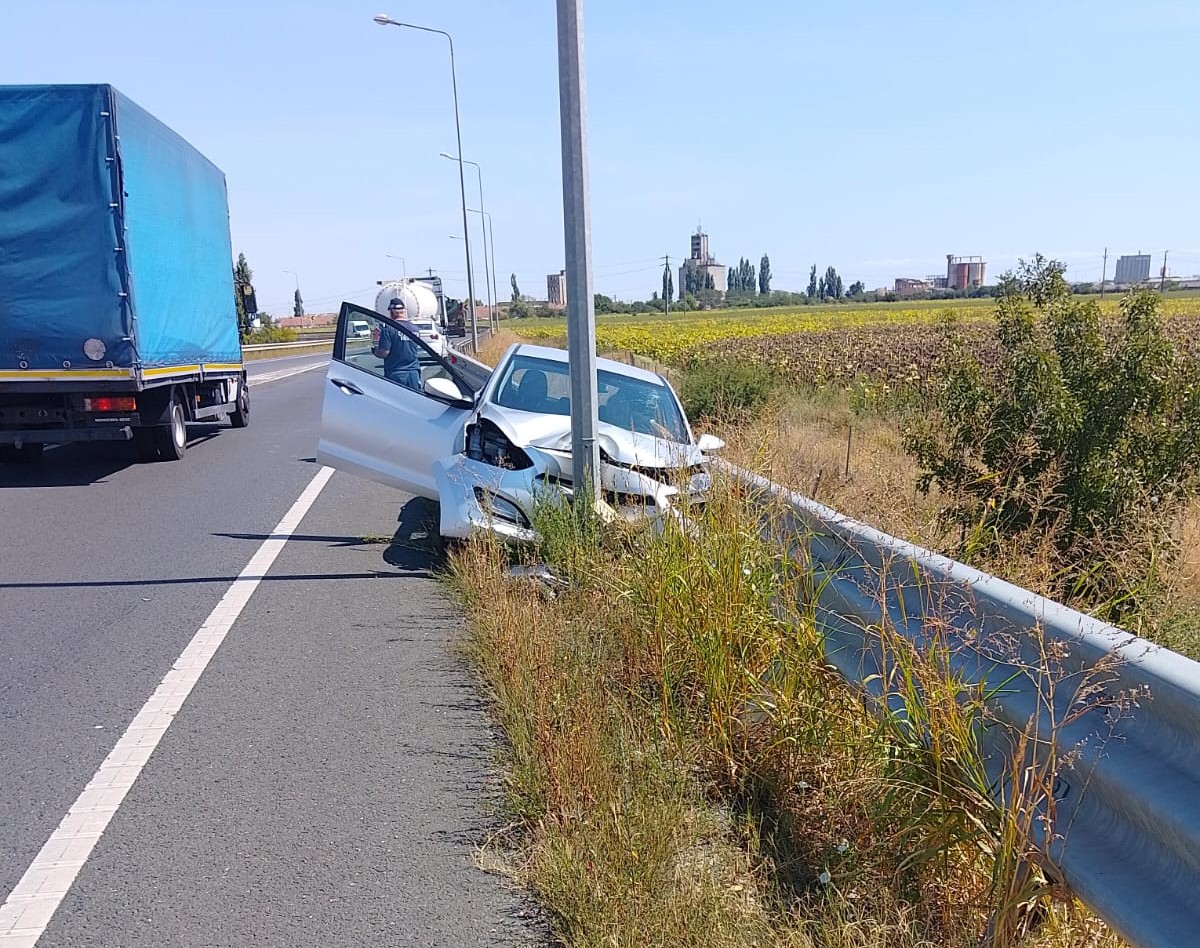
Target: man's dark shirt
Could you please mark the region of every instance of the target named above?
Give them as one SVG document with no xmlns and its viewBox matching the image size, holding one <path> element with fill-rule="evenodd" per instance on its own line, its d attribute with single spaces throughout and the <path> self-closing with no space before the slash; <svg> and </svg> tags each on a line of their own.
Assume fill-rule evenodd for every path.
<svg viewBox="0 0 1200 948">
<path fill-rule="evenodd" d="M 383 367 L 384 377 L 413 388 L 419 388 L 419 345 L 407 333 L 385 324 L 381 329 L 379 341 L 376 347 L 378 352 L 385 352 Z"/>
</svg>

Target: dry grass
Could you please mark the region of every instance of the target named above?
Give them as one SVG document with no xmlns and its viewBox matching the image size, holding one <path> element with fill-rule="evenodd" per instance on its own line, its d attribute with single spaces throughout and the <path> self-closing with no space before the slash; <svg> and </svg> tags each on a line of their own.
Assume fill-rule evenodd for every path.
<svg viewBox="0 0 1200 948">
<path fill-rule="evenodd" d="M 486 337 L 480 346 L 479 351 L 476 357 L 480 360 L 490 365 L 496 365 L 502 355 L 512 344 L 526 341 L 509 329 L 501 328 L 498 332 L 490 334 Z"/>
<path fill-rule="evenodd" d="M 875 414 L 860 416 L 853 411 L 848 399 L 837 395 L 806 397 L 796 395 L 783 398 L 767 416 L 747 424 L 722 428 L 721 434 L 728 441 L 727 459 L 845 514 L 922 545 L 938 549 L 950 539 L 938 520 L 938 496 L 936 491 L 927 496 L 916 491 L 917 464 L 903 451 L 899 430 L 891 420 Z"/>
<path fill-rule="evenodd" d="M 478 542 L 461 549 L 453 567 L 471 611 L 473 652 L 493 695 L 495 712 L 509 739 L 508 792 L 510 809 L 520 820 L 519 851 L 503 861 L 518 880 L 534 889 L 551 913 L 556 934 L 568 945 L 657 945 L 732 946 L 766 942 L 770 930 L 756 892 L 758 884 L 735 827 L 689 782 L 687 769 L 657 752 L 654 727 L 632 715 L 622 698 L 620 642 L 629 627 L 627 612 L 603 601 L 599 589 L 581 589 L 551 600 L 532 585 L 503 578 L 504 554 L 495 544 Z"/>
<path fill-rule="evenodd" d="M 806 576 L 762 539 L 736 494 L 719 489 L 702 517 L 690 530 L 579 532 L 570 517 L 543 512 L 537 523 L 552 563 L 571 585 L 556 595 L 504 575 L 508 553 L 492 542 L 478 541 L 458 550 L 452 565 L 472 618 L 472 650 L 509 740 L 507 793 L 516 824 L 504 865 L 543 899 L 558 937 L 567 945 L 820 946 L 824 948 L 977 948 L 990 920 L 999 921 L 990 945 L 1118 946 L 1120 942 L 1072 902 L 1051 901 L 1038 875 L 1012 853 L 1036 792 L 1006 818 L 982 786 L 973 735 L 981 707 L 946 676 L 944 660 L 921 657 L 892 640 L 897 698 L 907 711 L 886 726 L 828 669 L 810 619 L 802 613 L 779 616 L 779 602 L 797 602 Z M 935 749 L 918 736 L 936 734 Z"/>
<path fill-rule="evenodd" d="M 1179 595 L 1196 607 L 1200 607 L 1200 499 L 1196 499 L 1189 504 L 1184 514 L 1180 528 L 1181 546 L 1179 578 Z"/>
</svg>

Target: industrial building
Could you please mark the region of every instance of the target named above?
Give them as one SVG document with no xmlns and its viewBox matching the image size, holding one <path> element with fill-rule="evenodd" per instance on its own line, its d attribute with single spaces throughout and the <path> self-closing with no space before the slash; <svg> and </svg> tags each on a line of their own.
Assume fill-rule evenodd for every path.
<svg viewBox="0 0 1200 948">
<path fill-rule="evenodd" d="M 899 297 L 916 297 L 924 295 L 934 290 L 959 290 L 974 289 L 984 286 L 986 282 L 986 261 L 979 255 L 963 256 L 947 254 L 947 266 L 945 275 L 935 274 L 926 276 L 922 279 L 903 277 L 894 278 L 894 294 Z"/>
<path fill-rule="evenodd" d="M 963 256 L 956 256 L 952 254 L 947 254 L 947 269 L 946 278 L 948 289 L 959 290 L 978 288 L 986 284 L 986 262 L 979 255 Z"/>
<path fill-rule="evenodd" d="M 911 278 L 897 277 L 894 282 L 894 295 L 901 298 L 908 298 L 922 296 L 930 291 L 932 287 L 930 281 Z"/>
<path fill-rule="evenodd" d="M 716 260 L 709 251 L 708 237 L 699 226 L 690 241 L 690 256 L 679 269 L 677 291 L 681 299 L 684 295 L 687 284 L 686 276 L 689 271 L 701 270 L 707 277 L 711 277 L 714 291 L 718 297 L 723 297 L 727 286 L 727 268 Z"/>
<path fill-rule="evenodd" d="M 1151 261 L 1151 256 L 1147 254 L 1140 254 L 1134 255 L 1122 255 L 1117 259 L 1114 281 L 1117 285 L 1139 283 L 1147 281 L 1150 275 Z"/>
<path fill-rule="evenodd" d="M 552 308 L 566 308 L 566 280 L 565 270 L 555 274 L 547 275 L 547 305 Z"/>
</svg>

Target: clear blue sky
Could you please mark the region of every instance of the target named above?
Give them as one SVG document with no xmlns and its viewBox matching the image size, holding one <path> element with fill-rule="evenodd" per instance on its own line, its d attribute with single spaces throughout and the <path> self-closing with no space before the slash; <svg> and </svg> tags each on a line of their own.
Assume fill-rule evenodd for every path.
<svg viewBox="0 0 1200 948">
<path fill-rule="evenodd" d="M 1037 250 L 1064 260 L 1077 280 L 1099 278 L 1103 247 L 1116 254 L 1169 251 L 1172 272 L 1200 273 L 1200 4 L 1193 1 L 896 2 L 786 3 L 775 0 L 586 0 L 585 9 L 594 262 L 598 290 L 627 299 L 647 297 L 659 284 L 657 257 L 687 255 L 689 235 L 701 221 L 721 262 L 770 254 L 776 289 L 803 288 L 811 262 L 873 287 L 903 276 L 944 271 L 946 253 L 985 255 L 991 276 Z M 447 49 L 442 37 L 372 24 L 378 11 L 454 34 L 465 153 L 483 165 L 486 205 L 494 220 L 500 291 L 507 298 L 512 271 L 525 295 L 545 296 L 545 275 L 563 266 L 554 2 L 550 0 L 334 0 L 149 2 L 145 0 L 42 0 L 6 5 L 0 48 L 4 82 L 110 82 L 190 140 L 224 170 L 228 179 L 234 252 L 245 252 L 255 272 L 261 307 L 288 312 L 295 270 L 309 311 L 331 310 L 341 298 L 371 300 L 375 280 L 399 275 L 401 255 L 410 273 L 433 266 L 460 295 L 464 282 L 457 167 L 438 153 L 455 149 Z"/>
</svg>

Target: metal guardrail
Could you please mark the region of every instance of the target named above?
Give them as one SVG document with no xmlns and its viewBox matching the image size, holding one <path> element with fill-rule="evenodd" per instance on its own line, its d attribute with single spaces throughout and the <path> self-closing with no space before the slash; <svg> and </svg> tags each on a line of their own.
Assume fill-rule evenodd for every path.
<svg viewBox="0 0 1200 948">
<path fill-rule="evenodd" d="M 274 343 L 247 345 L 242 346 L 243 353 L 250 352 L 256 353 L 278 349 L 283 350 L 302 348 L 311 348 L 321 346 L 332 346 L 334 340 L 330 338 L 310 341 L 302 341 L 282 343 Z"/>
<path fill-rule="evenodd" d="M 745 470 L 719 465 L 773 508 L 763 521 L 766 533 L 804 559 L 813 571 L 811 609 L 829 661 L 849 680 L 884 702 L 895 697 L 885 688 L 890 661 L 876 629 L 892 628 L 920 646 L 935 640 L 945 647 L 951 669 L 969 683 L 987 683 L 989 710 L 1005 726 L 985 727 L 979 741 L 997 800 L 1012 792 L 1003 779 L 1022 730 L 1040 738 L 1024 749 L 1029 767 L 1051 759 L 1057 778 L 1034 823 L 1034 837 L 1054 873 L 1129 942 L 1150 948 L 1200 945 L 1200 663 L 975 569 L 875 530 Z"/>
</svg>

